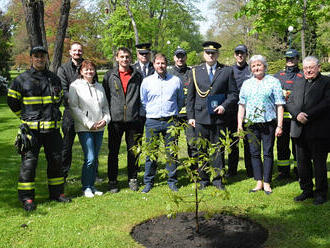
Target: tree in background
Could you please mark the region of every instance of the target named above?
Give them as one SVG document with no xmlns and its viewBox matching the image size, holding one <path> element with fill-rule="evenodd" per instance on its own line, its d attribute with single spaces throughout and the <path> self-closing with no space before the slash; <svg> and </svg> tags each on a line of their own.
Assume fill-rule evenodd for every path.
<svg viewBox="0 0 330 248">
<path fill-rule="evenodd" d="M 109 59 L 113 57 L 113 51 L 120 46 L 126 46 L 134 50 L 135 43 L 144 42 L 152 42 L 152 49 L 164 53 L 171 59 L 174 50 L 179 46 L 183 48 L 183 44 L 189 43 L 188 53 L 192 51 L 200 51 L 202 38 L 195 23 L 199 18 L 198 11 L 192 4 L 193 0 L 176 1 L 174 0 L 152 0 L 130 1 L 126 0 L 110 1 L 104 1 L 100 0 L 98 4 L 98 11 L 104 13 L 101 17 L 101 22 L 105 24 L 100 28 L 101 40 L 105 54 Z M 198 58 L 195 52 L 190 55 Z"/>
<path fill-rule="evenodd" d="M 262 32 L 268 35 L 273 35 L 279 38 L 283 43 L 287 43 L 289 35 L 288 27 L 293 25 L 294 29 L 295 39 L 293 40 L 294 46 L 301 51 L 303 57 L 313 54 L 316 55 L 324 55 L 317 51 L 319 39 L 318 40 L 319 33 L 318 31 L 324 22 L 329 22 L 330 2 L 329 0 L 280 0 L 276 1 L 260 0 L 249 0 L 242 8 L 238 15 L 238 17 L 246 16 L 255 18 L 253 21 L 253 28 L 250 33 L 260 33 Z M 298 43 L 298 34 L 300 34 L 300 44 Z M 328 48 L 327 54 L 329 54 L 329 46 Z"/>
<path fill-rule="evenodd" d="M 10 79 L 9 68 L 10 57 L 11 47 L 10 40 L 11 36 L 10 27 L 10 20 L 3 15 L 2 11 L 0 11 L 0 59 L 1 57 L 0 64 L 0 76 L 7 77 L 5 78 Z"/>
</svg>

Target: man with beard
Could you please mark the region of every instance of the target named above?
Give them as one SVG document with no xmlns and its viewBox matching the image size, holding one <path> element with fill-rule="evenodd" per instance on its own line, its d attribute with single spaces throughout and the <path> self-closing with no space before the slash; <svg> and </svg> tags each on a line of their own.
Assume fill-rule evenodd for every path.
<svg viewBox="0 0 330 248">
<path fill-rule="evenodd" d="M 66 180 L 68 176 L 72 161 L 72 148 L 76 134 L 74 127 L 74 122 L 70 112 L 68 101 L 68 96 L 69 92 L 70 84 L 77 79 L 79 75 L 79 71 L 81 64 L 83 60 L 83 47 L 81 43 L 77 42 L 72 42 L 69 52 L 71 58 L 68 62 L 59 67 L 57 73 L 58 77 L 61 79 L 61 83 L 63 91 L 64 99 L 63 103 L 65 108 L 63 115 L 62 125 L 63 139 L 63 147 L 62 156 L 64 176 Z M 95 77 L 97 81 L 97 73 Z"/>
</svg>

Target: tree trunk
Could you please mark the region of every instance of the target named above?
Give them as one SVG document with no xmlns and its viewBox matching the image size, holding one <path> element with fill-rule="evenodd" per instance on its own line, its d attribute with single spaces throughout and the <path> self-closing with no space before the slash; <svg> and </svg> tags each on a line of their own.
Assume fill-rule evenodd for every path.
<svg viewBox="0 0 330 248">
<path fill-rule="evenodd" d="M 27 32 L 28 34 L 31 48 L 35 46 L 44 46 L 47 50 L 48 48 L 46 38 L 46 34 L 44 24 L 44 4 L 42 0 L 22 0 L 22 3 L 25 15 Z"/>
<path fill-rule="evenodd" d="M 137 26 L 132 12 L 131 11 L 129 7 L 129 0 L 126 0 L 125 5 L 126 9 L 131 20 L 135 36 L 135 44 L 139 44 L 139 39 Z"/>
<path fill-rule="evenodd" d="M 301 46 L 302 60 L 304 59 L 306 55 L 305 43 L 305 39 L 306 23 L 306 16 L 307 4 L 307 0 L 304 0 L 303 11 L 302 25 L 301 36 Z"/>
<path fill-rule="evenodd" d="M 61 64 L 63 49 L 67 26 L 68 26 L 68 22 L 70 9 L 70 0 L 62 0 L 61 8 L 60 13 L 61 13 L 55 42 L 53 58 L 50 68 L 50 70 L 56 73 L 58 68 Z"/>
</svg>

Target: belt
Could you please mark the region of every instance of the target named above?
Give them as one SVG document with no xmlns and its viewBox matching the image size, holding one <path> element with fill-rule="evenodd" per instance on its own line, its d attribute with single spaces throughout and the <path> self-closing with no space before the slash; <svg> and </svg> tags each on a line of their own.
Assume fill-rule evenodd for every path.
<svg viewBox="0 0 330 248">
<path fill-rule="evenodd" d="M 169 121 L 171 119 L 176 118 L 176 116 L 170 116 L 168 117 L 153 118 L 149 118 L 149 119 L 161 121 Z"/>
</svg>

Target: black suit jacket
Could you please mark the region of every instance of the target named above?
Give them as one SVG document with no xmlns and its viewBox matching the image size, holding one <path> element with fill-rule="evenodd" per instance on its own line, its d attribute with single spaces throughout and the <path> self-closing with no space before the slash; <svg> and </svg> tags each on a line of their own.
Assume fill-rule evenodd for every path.
<svg viewBox="0 0 330 248">
<path fill-rule="evenodd" d="M 148 68 L 148 72 L 146 76 L 146 77 L 151 75 L 155 72 L 152 62 L 149 62 Z M 139 62 L 137 62 L 133 65 L 132 66 L 133 68 L 137 70 L 137 71 L 141 73 L 142 77 L 143 75 L 143 73 L 140 65 Z"/>
<path fill-rule="evenodd" d="M 216 124 L 224 124 L 226 119 L 232 114 L 231 110 L 237 105 L 238 99 L 238 91 L 235 79 L 234 78 L 233 71 L 232 67 L 227 66 L 217 63 L 216 68 L 212 82 L 210 82 L 205 62 L 195 68 L 196 74 L 196 81 L 201 91 L 207 91 L 211 86 L 212 88 L 209 95 L 223 94 L 227 95 L 225 101 L 221 104 L 225 109 L 225 113 L 221 115 L 215 114 L 209 114 L 208 110 L 207 101 L 207 97 L 200 97 L 196 91 L 196 88 L 192 77 L 188 87 L 187 104 L 187 115 L 188 119 L 195 119 L 196 123 L 209 125 Z"/>
<path fill-rule="evenodd" d="M 303 130 L 306 138 L 311 139 L 329 139 L 330 137 L 330 78 L 319 74 L 314 81 L 312 86 L 307 90 L 306 85 L 311 83 L 304 79 L 294 84 L 292 92 L 288 100 L 287 107 L 288 110 L 292 116 L 290 133 L 292 138 L 299 138 Z M 304 125 L 297 121 L 297 115 L 301 112 L 305 112 L 308 116 L 308 122 Z"/>
</svg>

